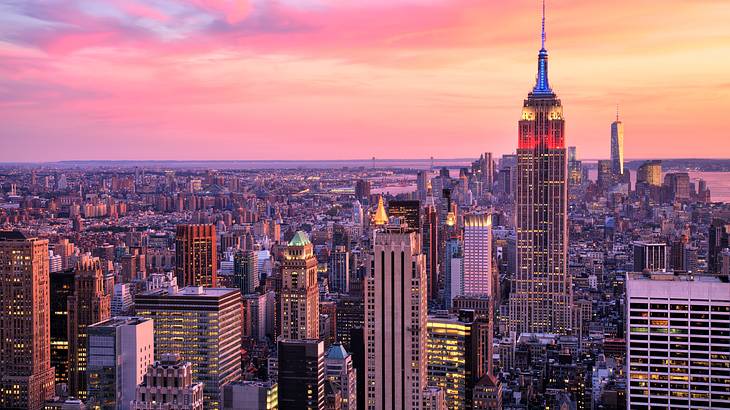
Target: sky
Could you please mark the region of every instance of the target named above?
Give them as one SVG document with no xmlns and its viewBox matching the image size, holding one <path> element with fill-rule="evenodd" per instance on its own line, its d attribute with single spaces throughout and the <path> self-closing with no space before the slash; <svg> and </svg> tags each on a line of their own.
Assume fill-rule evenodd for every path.
<svg viewBox="0 0 730 410">
<path fill-rule="evenodd" d="M 517 145 L 517 125 L 523 100 L 534 85 L 540 37 L 541 4 L 536 0 L 181 0 L 0 0 L 0 162 L 96 159 L 176 159 L 180 160 L 261 159 L 460 158 L 477 157 L 480 152 L 512 153 Z M 617 103 L 624 126 L 626 158 L 730 157 L 728 114 L 730 106 L 730 0 L 616 0 L 610 1 L 548 0 L 546 25 L 550 83 L 564 104 L 567 144 L 577 146 L 579 158 L 608 158 L 611 122 L 615 119 Z"/>
</svg>

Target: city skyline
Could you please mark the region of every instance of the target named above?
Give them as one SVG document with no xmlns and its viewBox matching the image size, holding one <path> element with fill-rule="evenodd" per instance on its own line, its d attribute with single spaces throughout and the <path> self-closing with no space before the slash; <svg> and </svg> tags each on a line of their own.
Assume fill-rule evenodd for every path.
<svg viewBox="0 0 730 410">
<path fill-rule="evenodd" d="M 0 7 L 0 19 L 9 29 L 0 34 L 2 122 L 7 125 L 0 134 L 0 162 L 88 159 L 316 159 L 466 157 L 487 147 L 499 154 L 514 152 L 514 122 L 520 97 L 532 84 L 534 50 L 539 41 L 538 2 L 530 1 L 498 5 L 470 1 L 330 2 L 265 2 L 109 2 L 101 5 L 83 1 L 43 5 L 27 2 Z M 730 104 L 730 86 L 723 80 L 721 59 L 728 53 L 726 22 L 730 9 L 719 1 L 677 2 L 658 9 L 652 2 L 628 2 L 606 5 L 551 2 L 548 14 L 553 83 L 558 84 L 571 121 L 566 130 L 567 145 L 577 146 L 580 157 L 607 158 L 610 152 L 608 136 L 616 102 L 620 104 L 626 129 L 625 158 L 728 157 L 730 152 L 723 140 L 722 108 Z M 39 153 L 37 146 L 54 146 Z M 340 140 L 349 141 L 345 152 Z"/>
</svg>

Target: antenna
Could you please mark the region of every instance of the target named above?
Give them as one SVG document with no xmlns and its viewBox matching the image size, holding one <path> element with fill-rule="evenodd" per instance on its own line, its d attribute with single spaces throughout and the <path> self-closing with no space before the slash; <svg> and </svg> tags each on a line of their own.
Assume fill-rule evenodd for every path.
<svg viewBox="0 0 730 410">
<path fill-rule="evenodd" d="M 618 123 L 619 119 L 619 106 L 617 103 L 616 108 L 616 120 Z"/>
<path fill-rule="evenodd" d="M 546 38 L 545 29 L 545 0 L 543 0 L 542 3 L 542 37 L 541 35 L 542 43 L 542 49 L 545 49 L 545 42 Z"/>
</svg>

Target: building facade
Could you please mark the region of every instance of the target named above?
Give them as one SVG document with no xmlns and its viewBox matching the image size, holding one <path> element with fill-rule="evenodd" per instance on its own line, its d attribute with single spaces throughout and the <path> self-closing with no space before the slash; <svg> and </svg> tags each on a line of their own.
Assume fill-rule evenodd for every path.
<svg viewBox="0 0 730 410">
<path fill-rule="evenodd" d="M 138 384 L 141 383 L 149 365 L 153 363 L 155 351 L 154 347 L 153 324 L 149 319 L 137 317 L 115 317 L 92 325 L 87 328 L 88 338 L 88 362 L 87 366 L 88 390 L 88 398 L 87 402 L 92 408 L 115 409 L 129 409 Z"/>
<path fill-rule="evenodd" d="M 548 53 L 545 48 L 544 19 L 543 15 L 543 41 L 538 57 L 538 72 L 535 85 L 523 105 L 521 118 L 518 125 L 517 174 L 515 201 L 515 221 L 517 241 L 516 258 L 516 273 L 513 279 L 509 305 L 510 330 L 517 332 L 546 332 L 567 333 L 571 331 L 571 317 L 572 293 L 571 278 L 567 270 L 567 248 L 568 244 L 567 225 L 567 171 L 563 108 L 561 102 L 551 88 L 548 81 Z"/>
<path fill-rule="evenodd" d="M 219 409 L 221 389 L 226 384 L 241 378 L 242 307 L 240 290 L 233 288 L 186 287 L 177 291 L 159 290 L 137 295 L 135 303 L 137 315 L 154 319 L 155 347 L 158 361 L 166 353 L 179 353 L 182 360 L 192 362 L 193 380 L 204 384 L 204 398 L 206 408 Z"/>
<path fill-rule="evenodd" d="M 374 231 L 372 250 L 368 264 L 370 268 L 366 283 L 365 323 L 366 363 L 366 408 L 372 410 L 389 408 L 420 409 L 423 404 L 423 392 L 427 385 L 427 356 L 426 352 L 427 330 L 427 307 L 425 259 L 421 252 L 420 237 L 416 231 L 400 227 L 386 226 Z"/>
<path fill-rule="evenodd" d="M 492 251 L 491 230 L 492 224 L 491 215 L 487 214 L 471 214 L 464 216 L 464 235 L 463 258 L 463 294 L 470 295 L 491 295 L 494 286 L 492 274 Z"/>
<path fill-rule="evenodd" d="M 313 251 L 313 246 L 305 232 L 297 231 L 287 246 L 282 272 L 281 309 L 281 336 L 286 339 L 317 339 L 319 335 L 319 291 L 317 279 L 317 260 Z"/>
<path fill-rule="evenodd" d="M 670 408 L 675 409 L 730 408 L 730 313 L 730 283 L 711 275 L 679 275 L 668 273 L 642 274 L 634 273 L 628 275 L 626 283 L 626 318 L 628 384 L 627 409 L 647 409 Z"/>
<path fill-rule="evenodd" d="M 160 360 L 149 366 L 142 382 L 136 389 L 135 398 L 130 406 L 131 410 L 203 410 L 203 385 L 193 381 L 192 370 L 192 363 L 183 361 L 178 354 L 163 354 Z"/>
<path fill-rule="evenodd" d="M 213 224 L 195 224 L 193 225 L 179 225 L 176 229 L 175 245 L 176 257 L 175 271 L 179 286 L 202 286 L 217 287 L 217 263 L 216 230 Z"/>
<path fill-rule="evenodd" d="M 0 329 L 0 404 L 0 408 L 41 410 L 43 403 L 53 396 L 55 373 L 50 361 L 49 262 L 48 241 L 24 235 L 18 231 L 0 231 Z"/>
<path fill-rule="evenodd" d="M 315 339 L 303 340 L 282 339 L 278 343 L 278 405 L 281 410 L 325 410 L 325 359 L 324 342 Z"/>
</svg>

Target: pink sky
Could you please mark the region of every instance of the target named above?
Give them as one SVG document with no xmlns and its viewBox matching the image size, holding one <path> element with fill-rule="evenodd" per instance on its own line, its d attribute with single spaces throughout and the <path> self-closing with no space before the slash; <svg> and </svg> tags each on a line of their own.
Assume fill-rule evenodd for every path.
<svg viewBox="0 0 730 410">
<path fill-rule="evenodd" d="M 515 151 L 521 103 L 534 82 L 539 41 L 540 6 L 538 0 L 498 1 L 476 0 L 34 0 L 0 5 L 0 161 L 47 161 L 69 159 L 305 159 L 473 157 L 486 150 L 501 154 Z M 646 0 L 585 1 L 553 0 L 548 2 L 547 45 L 550 55 L 550 84 L 561 98 L 565 109 L 567 142 L 584 158 L 608 157 L 610 125 L 619 102 L 626 132 L 625 149 L 627 158 L 730 157 L 728 118 L 730 103 L 730 2 L 723 0 L 664 1 Z"/>
</svg>

